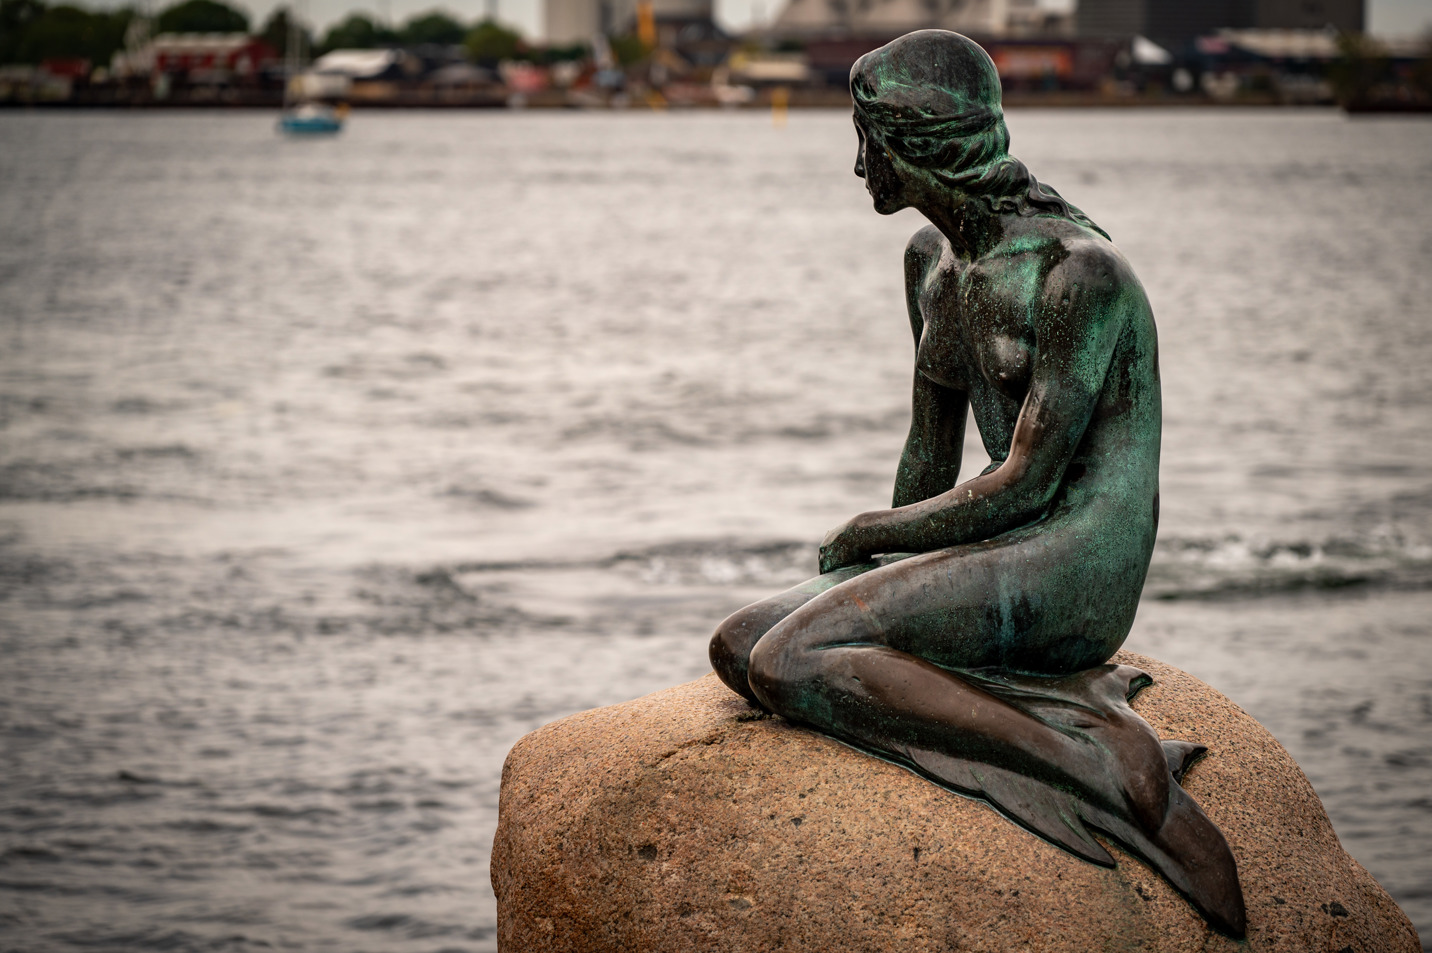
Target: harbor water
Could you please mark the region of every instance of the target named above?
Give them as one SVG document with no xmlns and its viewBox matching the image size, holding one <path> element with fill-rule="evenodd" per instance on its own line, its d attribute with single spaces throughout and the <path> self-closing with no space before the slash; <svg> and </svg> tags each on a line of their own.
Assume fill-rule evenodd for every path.
<svg viewBox="0 0 1432 953">
<path fill-rule="evenodd" d="M 269 115 L 223 112 L 0 114 L 0 950 L 494 951 L 496 911 L 487 871 L 504 754 L 520 735 L 570 712 L 621 701 L 707 673 L 706 638 L 727 612 L 812 574 L 821 535 L 855 513 L 887 505 L 907 418 L 913 349 L 901 296 L 901 254 L 917 215 L 877 216 L 852 168 L 856 142 L 848 114 L 666 113 L 355 113 L 339 138 L 286 142 Z M 1159 323 L 1165 416 L 1160 543 L 1129 646 L 1192 671 L 1263 721 L 1310 775 L 1343 841 L 1432 940 L 1432 223 L 1432 123 L 1310 110 L 1011 110 L 1012 151 L 1110 233 L 1144 281 Z M 984 465 L 972 428 L 965 472 Z"/>
</svg>

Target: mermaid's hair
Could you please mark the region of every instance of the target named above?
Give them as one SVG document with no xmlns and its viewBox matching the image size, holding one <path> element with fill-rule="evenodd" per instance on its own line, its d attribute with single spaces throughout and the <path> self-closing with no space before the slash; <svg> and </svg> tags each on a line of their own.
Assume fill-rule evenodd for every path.
<svg viewBox="0 0 1432 953">
<path fill-rule="evenodd" d="M 907 164 L 929 170 L 942 184 L 987 204 L 992 211 L 1027 215 L 1048 214 L 1068 219 L 1108 237 L 1107 233 L 1052 188 L 1038 182 L 1023 163 L 1008 154 L 1010 138 L 1001 108 L 999 75 L 994 63 L 980 46 L 960 34 L 942 30 L 922 30 L 907 34 L 859 58 L 851 70 L 850 89 L 856 114 L 864 127 Z"/>
</svg>

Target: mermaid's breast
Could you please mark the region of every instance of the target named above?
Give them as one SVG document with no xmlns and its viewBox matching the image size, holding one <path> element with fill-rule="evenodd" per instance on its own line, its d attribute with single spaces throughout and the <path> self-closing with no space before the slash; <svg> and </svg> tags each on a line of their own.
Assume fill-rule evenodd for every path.
<svg viewBox="0 0 1432 953">
<path fill-rule="evenodd" d="M 980 340 L 976 357 L 983 379 L 992 387 L 1011 400 L 1022 401 L 1028 389 L 1034 361 L 1034 346 L 1023 335 L 1001 329 Z"/>
</svg>

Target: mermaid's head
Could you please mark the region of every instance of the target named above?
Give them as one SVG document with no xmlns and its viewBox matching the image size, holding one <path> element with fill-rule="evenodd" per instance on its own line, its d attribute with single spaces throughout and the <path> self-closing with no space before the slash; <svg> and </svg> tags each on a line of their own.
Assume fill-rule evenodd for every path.
<svg viewBox="0 0 1432 953">
<path fill-rule="evenodd" d="M 1008 154 L 1010 138 L 1002 110 L 1000 80 L 994 62 L 978 44 L 955 32 L 923 29 L 901 37 L 861 57 L 851 69 L 850 86 L 857 125 L 866 141 L 865 151 L 882 150 L 894 163 L 925 171 L 936 183 L 962 196 L 983 201 L 994 211 L 1014 211 L 1023 214 L 1058 214 L 1100 231 L 1087 217 L 1064 201 L 1053 189 L 1040 185 L 1021 162 Z M 881 197 L 876 195 L 877 209 L 881 209 Z"/>
</svg>

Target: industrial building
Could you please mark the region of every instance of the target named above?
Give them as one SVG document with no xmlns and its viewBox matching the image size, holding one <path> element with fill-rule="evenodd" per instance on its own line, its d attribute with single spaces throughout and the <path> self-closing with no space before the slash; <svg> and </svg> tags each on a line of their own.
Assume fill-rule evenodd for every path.
<svg viewBox="0 0 1432 953">
<path fill-rule="evenodd" d="M 549 45 L 560 46 L 591 44 L 596 37 L 633 33 L 640 0 L 544 0 L 545 40 Z M 666 24 L 713 22 L 713 0 L 650 0 L 655 23 Z"/>
<path fill-rule="evenodd" d="M 1338 31 L 1363 32 L 1365 22 L 1365 0 L 1079 0 L 1075 17 L 1078 35 L 1090 37 L 1122 37 L 1142 35 L 1170 49 L 1181 49 L 1188 46 L 1194 38 L 1215 33 L 1222 29 L 1322 30 L 1330 27 Z"/>
<path fill-rule="evenodd" d="M 790 0 L 769 29 L 773 35 L 795 39 L 833 39 L 841 37 L 896 36 L 913 30 L 929 28 L 947 29 L 973 36 L 1004 36 L 1057 35 L 1068 31 L 1072 24 L 1069 17 L 1041 9 L 1034 0 Z"/>
</svg>

